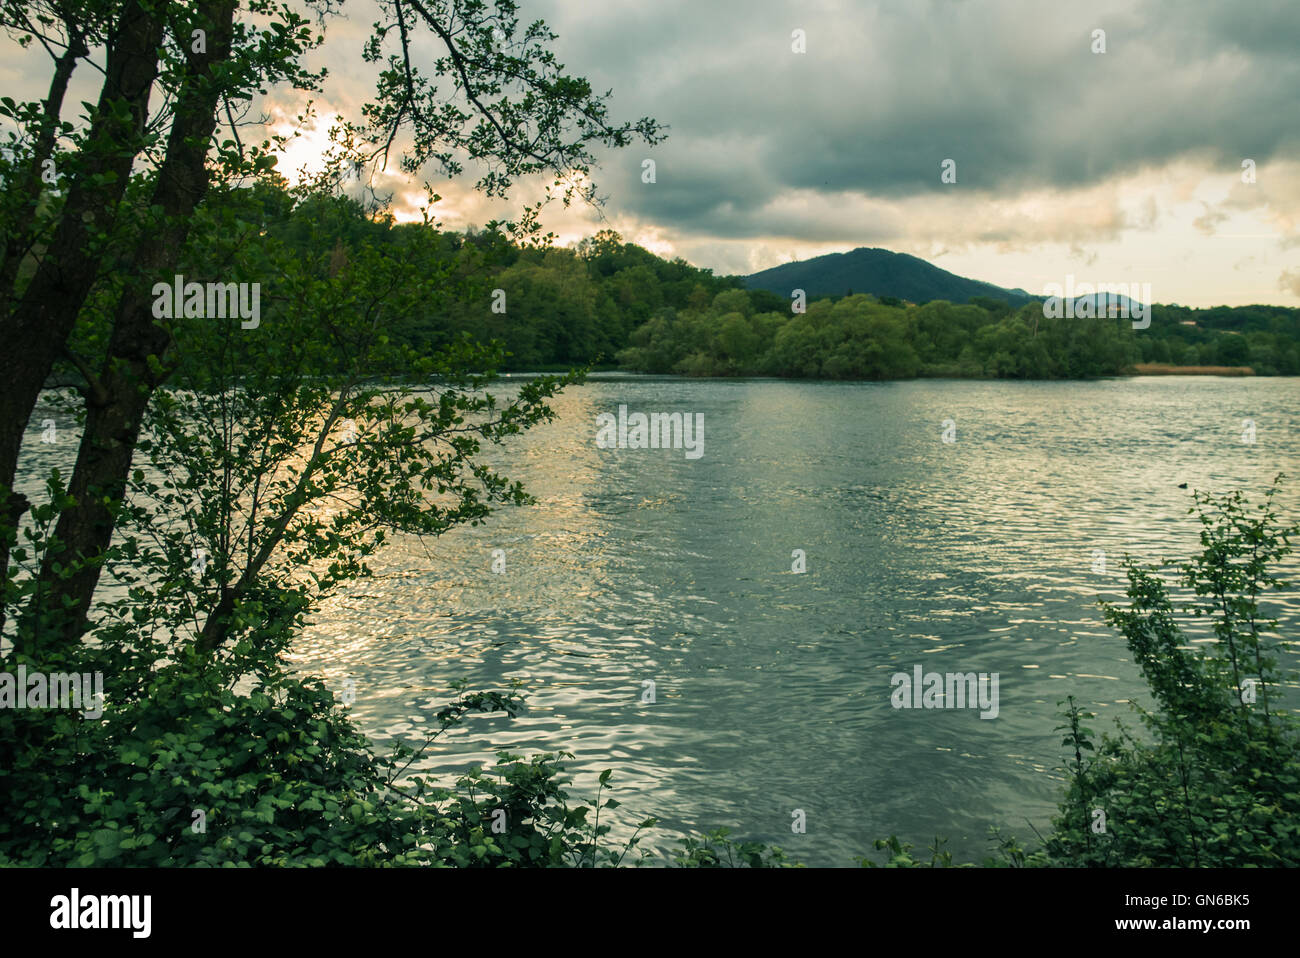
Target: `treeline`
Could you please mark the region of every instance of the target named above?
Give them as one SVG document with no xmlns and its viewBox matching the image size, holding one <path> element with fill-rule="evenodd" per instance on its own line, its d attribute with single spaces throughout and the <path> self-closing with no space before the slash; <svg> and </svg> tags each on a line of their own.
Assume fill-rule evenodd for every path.
<svg viewBox="0 0 1300 958">
<path fill-rule="evenodd" d="M 1300 310 L 1277 306 L 1195 308 L 1152 306 L 1149 329 L 1135 329 L 1127 318 L 1046 318 L 1038 302 L 1015 308 L 998 299 L 978 296 L 966 305 L 935 301 L 919 305 L 867 294 L 812 300 L 801 313 L 793 312 L 790 299 L 768 291 L 743 289 L 741 277 L 719 277 L 680 258 L 666 260 L 606 229 L 568 249 L 547 245 L 520 247 L 493 229 L 462 232 L 442 232 L 421 241 L 439 246 L 439 269 L 446 274 L 445 295 L 413 306 L 393 324 L 393 334 L 415 349 L 443 348 L 466 334 L 482 342 L 501 341 L 507 353 L 506 370 L 523 371 L 587 365 L 658 374 L 846 379 L 892 379 L 918 377 L 1059 379 L 1124 374 L 1139 364 L 1252 367 L 1258 375 L 1300 375 Z M 293 203 L 261 183 L 265 226 L 308 259 L 332 252 L 341 262 L 363 249 L 427 227 L 376 223 L 353 204 L 321 200 Z"/>
<path fill-rule="evenodd" d="M 838 379 L 892 379 L 922 376 L 1054 379 L 1123 374 L 1138 364 L 1252 366 L 1258 375 L 1300 375 L 1300 311 L 1279 307 L 1218 308 L 1207 310 L 1154 306 L 1149 329 L 1135 330 L 1129 318 L 1046 318 L 1038 302 L 1013 310 L 1002 301 L 980 298 L 965 306 L 940 301 L 917 305 L 863 294 L 811 302 L 804 313 L 764 310 L 742 291 L 728 290 L 718 294 L 706 310 L 662 310 L 632 334 L 630 347 L 619 354 L 625 369 L 704 376 L 768 376 Z"/>
<path fill-rule="evenodd" d="M 839 379 L 894 379 L 925 376 L 1041 378 L 1067 378 L 1115 374 L 1141 360 L 1134 337 L 1113 320 L 1045 320 L 1038 306 L 1025 307 L 1013 313 L 1002 303 L 956 305 L 941 301 L 918 306 L 888 303 L 866 294 L 810 302 L 805 313 L 758 312 L 743 291 L 723 291 L 705 311 L 671 315 L 664 311 L 632 334 L 632 345 L 619 356 L 628 369 L 696 375 L 747 375 Z"/>
<path fill-rule="evenodd" d="M 627 244 L 613 231 L 602 231 L 571 248 L 545 247 L 520 248 L 492 232 L 470 231 L 463 234 L 445 234 L 449 254 L 455 258 L 464 296 L 444 300 L 406 318 L 400 326 L 412 346 L 440 348 L 465 333 L 482 342 L 500 341 L 508 353 L 506 368 L 512 371 L 561 368 L 576 365 L 612 366 L 637 329 L 662 313 L 690 315 L 708 312 L 720 292 L 737 287 L 740 279 L 718 277 L 679 258 L 668 261 L 634 244 Z M 770 308 L 770 294 L 760 294 L 755 298 Z"/>
</svg>

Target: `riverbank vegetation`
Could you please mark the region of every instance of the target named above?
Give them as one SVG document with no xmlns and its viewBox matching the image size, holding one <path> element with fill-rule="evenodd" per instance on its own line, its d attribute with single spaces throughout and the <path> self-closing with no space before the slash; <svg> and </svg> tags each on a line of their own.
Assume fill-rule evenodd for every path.
<svg viewBox="0 0 1300 958">
<path fill-rule="evenodd" d="M 1270 306 L 1200 309 L 1155 305 L 1147 328 L 1138 330 L 1125 318 L 1045 318 L 1038 302 L 1013 309 L 1001 300 L 979 297 L 964 305 L 939 301 L 917 305 L 865 294 L 811 300 L 803 313 L 792 312 L 790 299 L 762 290 L 743 290 L 741 277 L 721 277 L 679 259 L 664 259 L 606 229 L 567 249 L 544 242 L 521 245 L 500 231 L 437 232 L 432 265 L 457 282 L 426 303 L 412 302 L 393 328 L 393 338 L 417 350 L 444 348 L 464 335 L 503 344 L 505 371 L 556 370 L 582 365 L 658 374 L 881 380 L 922 376 L 980 378 L 1063 379 L 1129 374 L 1142 371 L 1205 373 L 1222 366 L 1224 374 L 1300 375 L 1300 310 Z M 258 187 L 268 215 L 279 219 L 288 244 L 305 256 L 321 256 L 344 236 L 363 242 L 384 232 L 361 207 L 322 232 L 315 209 L 284 200 L 272 185 Z M 397 232 L 431 232 L 421 223 L 386 227 Z"/>
<path fill-rule="evenodd" d="M 1258 503 L 1250 504 L 1240 491 L 1218 496 L 1194 494 L 1194 509 L 1201 526 L 1201 551 L 1186 561 L 1157 569 L 1129 564 L 1126 604 L 1103 603 L 1104 618 L 1123 638 L 1149 689 L 1149 705 L 1134 704 L 1138 729 L 1117 720 L 1114 729 L 1098 734 L 1089 724 L 1096 717 L 1070 696 L 1062 705 L 1061 745 L 1065 751 L 1067 784 L 1052 830 L 1030 849 L 994 830 L 995 852 L 982 864 L 1015 867 L 1293 867 L 1300 864 L 1300 725 L 1282 695 L 1295 684 L 1286 644 L 1264 607 L 1270 592 L 1289 586 L 1278 575 L 1300 527 L 1276 514 L 1273 499 L 1276 483 Z M 938 839 L 925 856 L 893 836 L 875 844 L 883 863 L 901 867 L 954 864 Z"/>
<path fill-rule="evenodd" d="M 1197 310 L 1153 306 L 1150 329 L 1135 330 L 1126 318 L 1045 319 L 1037 302 L 1013 310 L 1001 301 L 981 299 L 962 305 L 940 302 L 906 304 L 864 294 L 810 302 L 805 313 L 792 314 L 787 303 L 778 312 L 753 301 L 756 294 L 735 290 L 718 294 L 705 310 L 663 311 L 632 333 L 630 347 L 619 354 L 624 368 L 648 372 L 717 376 L 769 376 L 834 379 L 893 379 L 927 376 L 978 378 L 1059 379 L 1129 374 L 1146 361 L 1176 367 L 1205 365 L 1250 366 L 1257 375 L 1300 375 L 1300 310 L 1273 307 Z"/>
<path fill-rule="evenodd" d="M 1136 330 L 1127 318 L 1046 319 L 1038 302 L 1013 309 L 1001 300 L 978 297 L 965 305 L 939 301 L 918 305 L 866 294 L 811 300 L 803 313 L 792 312 L 790 300 L 764 290 L 743 290 L 741 277 L 721 277 L 679 259 L 664 259 L 606 229 L 567 249 L 543 242 L 521 246 L 499 231 L 437 232 L 437 256 L 430 262 L 457 283 L 426 303 L 413 302 L 393 328 L 393 338 L 417 350 L 444 348 L 462 336 L 502 343 L 504 371 L 557 370 L 582 365 L 658 374 L 881 380 L 924 376 L 978 378 L 1064 379 L 1129 374 L 1142 371 L 1206 373 L 1219 366 L 1225 374 L 1300 375 L 1300 310 L 1271 306 L 1200 309 L 1154 305 L 1149 329 Z M 272 186 L 260 186 L 268 214 L 280 219 L 289 244 L 304 256 L 320 255 L 343 234 L 362 241 L 381 232 L 360 207 L 351 212 L 352 221 L 321 232 L 316 210 L 279 199 Z M 421 223 L 388 227 L 398 232 L 429 232 Z"/>
</svg>

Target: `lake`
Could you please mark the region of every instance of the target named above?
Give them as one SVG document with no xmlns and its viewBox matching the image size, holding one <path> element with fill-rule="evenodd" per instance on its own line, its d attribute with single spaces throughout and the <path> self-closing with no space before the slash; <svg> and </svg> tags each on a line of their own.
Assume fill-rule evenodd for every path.
<svg viewBox="0 0 1300 958">
<path fill-rule="evenodd" d="M 1103 624 L 1096 600 L 1122 597 L 1125 553 L 1144 561 L 1187 557 L 1198 542 L 1189 489 L 1262 493 L 1279 470 L 1296 476 L 1278 496 L 1284 517 L 1300 512 L 1300 379 L 1148 377 L 1062 383 L 927 380 L 887 383 L 692 380 L 608 375 L 571 389 L 554 404 L 559 417 L 485 456 L 539 499 L 430 541 L 397 540 L 372 563 L 377 575 L 329 598 L 298 648 L 295 662 L 340 689 L 352 678 L 357 723 L 377 739 L 423 737 L 458 677 L 486 690 L 523 680 L 529 707 L 519 718 L 477 717 L 439 741 L 420 770 L 449 778 L 496 752 L 572 751 L 573 799 L 590 799 L 600 771 L 612 768 L 618 840 L 642 817 L 661 819 L 645 846 L 670 850 L 683 832 L 727 826 L 737 838 L 770 841 L 809 865 L 847 865 L 891 832 L 921 847 L 940 834 L 963 861 L 986 854 L 991 823 L 1032 841 L 1031 823 L 1045 834 L 1063 780 L 1056 703 L 1072 693 L 1096 713 L 1099 732 L 1120 717 L 1134 723 L 1128 700 L 1145 701 L 1144 686 L 1121 639 Z M 926 672 L 998 675 L 997 717 L 984 720 L 977 708 L 894 709 L 892 675 Z M 680 412 L 704 427 L 697 450 L 598 447 L 597 416 Z M 1271 606 L 1289 636 L 1300 621 L 1300 593 L 1277 596 Z M 806 815 L 806 834 L 790 830 L 795 809 Z"/>
<path fill-rule="evenodd" d="M 878 384 L 698 380 L 609 376 L 569 390 L 555 405 L 558 418 L 487 457 L 539 500 L 429 542 L 396 542 L 375 565 L 377 576 L 330 599 L 301 648 L 300 665 L 356 684 L 355 717 L 372 735 L 413 737 L 429 727 L 456 677 L 487 689 L 521 678 L 528 688 L 528 711 L 515 719 L 481 717 L 439 741 L 423 770 L 449 777 L 495 752 L 573 751 L 574 797 L 590 797 L 599 771 L 611 767 L 623 827 L 651 814 L 662 822 L 647 845 L 668 849 L 683 831 L 727 826 L 737 838 L 772 841 L 809 865 L 847 865 L 890 832 L 923 847 L 938 833 L 958 857 L 983 857 L 990 823 L 1032 840 L 1029 822 L 1045 833 L 1063 779 L 1056 703 L 1072 693 L 1098 714 L 1099 731 L 1146 697 L 1123 641 L 1102 623 L 1096 600 L 1122 597 L 1124 554 L 1146 561 L 1187 556 L 1198 542 L 1189 489 L 1263 491 L 1278 471 L 1296 472 L 1300 380 L 1156 377 L 1056 383 L 917 381 Z M 991 721 L 973 709 L 920 710 L 891 707 L 891 675 L 924 671 L 999 674 L 999 710 Z M 597 448 L 597 415 L 632 411 L 702 415 L 702 455 L 689 459 L 682 449 Z M 1287 592 L 1272 603 L 1287 635 L 1300 619 L 1300 594 Z M 1296 516 L 1299 477 L 1278 495 L 1285 516 Z M 807 815 L 806 834 L 790 830 L 796 808 Z M 806 572 L 792 572 L 794 550 L 804 550 Z M 504 572 L 492 572 L 496 549 L 504 550 Z"/>
</svg>

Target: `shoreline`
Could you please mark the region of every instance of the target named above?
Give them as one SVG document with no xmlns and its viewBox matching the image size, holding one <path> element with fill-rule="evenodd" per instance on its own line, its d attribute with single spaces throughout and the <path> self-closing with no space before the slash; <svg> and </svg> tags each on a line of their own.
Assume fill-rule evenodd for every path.
<svg viewBox="0 0 1300 958">
<path fill-rule="evenodd" d="M 1135 364 L 1133 375 L 1208 375 L 1238 377 L 1257 375 L 1252 366 L 1179 366 L 1171 364 L 1151 363 Z"/>
</svg>

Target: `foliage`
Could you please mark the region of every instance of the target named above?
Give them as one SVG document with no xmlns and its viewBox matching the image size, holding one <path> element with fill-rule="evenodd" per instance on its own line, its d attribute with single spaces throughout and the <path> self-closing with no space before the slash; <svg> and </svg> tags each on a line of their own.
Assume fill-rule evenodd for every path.
<svg viewBox="0 0 1300 958">
<path fill-rule="evenodd" d="M 180 325 L 165 357 L 171 381 L 153 391 L 124 497 L 113 509 L 118 537 L 101 556 L 70 555 L 55 529 L 58 518 L 76 505 L 56 471 L 22 532 L 5 585 L 5 605 L 18 611 L 7 668 L 102 674 L 106 704 L 101 720 L 58 709 L 0 709 L 0 775 L 13 805 L 0 839 L 6 858 L 28 864 L 570 864 L 597 861 L 596 840 L 609 829 L 567 805 L 554 755 L 524 760 L 504 753 L 492 771 L 472 770 L 448 792 L 397 776 L 419 753 L 375 757 L 320 683 L 288 672 L 283 658 L 308 615 L 337 584 L 369 574 L 366 559 L 394 532 L 435 536 L 459 524 L 481 522 L 495 506 L 530 502 L 524 490 L 478 461 L 482 443 L 499 443 L 552 416 L 546 401 L 580 374 L 535 378 L 502 403 L 485 391 L 500 350 L 463 341 L 431 354 L 392 342 L 386 331 L 395 318 L 432 299 L 448 284 L 437 233 L 378 220 L 358 231 L 355 204 L 304 194 L 301 215 L 335 241 L 330 251 L 307 257 L 285 240 L 284 222 L 267 217 L 267 198 L 255 190 L 213 196 L 182 262 L 187 270 L 222 260 L 275 286 L 257 329 L 243 329 L 237 315 Z M 68 641 L 63 607 L 47 599 L 46 574 L 59 582 L 94 562 L 102 567 L 100 596 L 85 638 Z M 439 732 L 469 711 L 515 711 L 517 699 L 480 693 L 443 710 Z M 505 808 L 511 828 L 498 834 L 482 827 L 497 808 Z M 100 335 L 91 316 L 80 332 L 89 341 Z M 213 827 L 192 831 L 195 811 Z"/>
<path fill-rule="evenodd" d="M 711 302 L 720 291 L 734 288 L 735 280 L 720 279 L 679 259 L 667 261 L 621 239 L 615 232 L 603 231 L 581 242 L 575 250 L 544 247 L 521 248 L 498 234 L 469 232 L 463 235 L 444 234 L 455 274 L 468 280 L 463 290 L 409 313 L 396 335 L 415 348 L 439 347 L 466 333 L 478 341 L 500 340 L 506 352 L 504 370 L 558 369 L 574 365 L 612 364 L 616 353 L 625 347 L 637 326 L 691 305 Z M 499 288 L 505 296 L 500 311 L 494 311 L 492 293 Z"/>
<path fill-rule="evenodd" d="M 1076 753 L 1071 782 L 1047 850 L 1055 863 L 1077 865 L 1233 867 L 1300 864 L 1300 738 L 1293 715 L 1281 706 L 1279 693 L 1289 674 L 1278 665 L 1283 643 L 1259 605 L 1263 595 L 1286 585 L 1274 572 L 1300 527 L 1281 523 L 1272 505 L 1276 483 L 1262 503 L 1250 508 L 1239 491 L 1220 496 L 1196 494 L 1202 552 L 1179 567 L 1178 583 L 1191 595 L 1187 603 L 1176 603 L 1158 569 L 1129 565 L 1128 607 L 1105 604 L 1106 619 L 1124 635 L 1154 697 L 1154 708 L 1140 710 L 1151 740 L 1142 740 L 1123 726 L 1097 743 L 1083 721 L 1091 717 L 1069 702 L 1066 742 Z M 1209 621 L 1211 641 L 1191 630 L 1197 620 Z M 1097 809 L 1105 814 L 1105 832 L 1096 832 Z"/>
<path fill-rule="evenodd" d="M 301 66 L 339 6 L 330 0 L 172 3 L 5 3 L 0 28 L 51 56 L 49 93 L 39 103 L 0 99 L 6 146 L 0 168 L 0 323 L 7 346 L 0 360 L 0 631 L 8 668 L 95 674 L 105 682 L 103 716 L 59 708 L 0 709 L 0 775 L 12 813 L 0 827 L 0 861 L 30 864 L 596 864 L 607 777 L 602 780 L 593 822 L 567 804 L 554 755 L 527 760 L 504 753 L 493 771 L 472 770 L 448 793 L 398 776 L 420 753 L 375 758 L 320 683 L 288 671 L 284 655 L 308 616 L 337 584 L 369 574 L 365 561 L 394 532 L 429 536 L 486 518 L 496 506 L 530 501 L 522 488 L 482 463 L 481 445 L 501 442 L 552 416 L 546 401 L 581 374 L 534 378 L 503 403 L 484 391 L 502 357 L 499 345 L 478 345 L 458 330 L 441 342 L 407 342 L 403 323 L 473 292 L 476 268 L 501 250 L 502 229 L 526 247 L 536 239 L 538 203 L 467 252 L 427 223 L 406 226 L 338 194 L 348 173 L 381 167 L 400 132 L 412 133 L 402 167 L 413 175 L 431 160 L 455 176 L 467 160 L 482 170 L 477 189 L 504 198 L 518 177 L 549 173 L 566 203 L 576 195 L 595 202 L 592 150 L 663 139 L 656 121 L 611 122 L 607 99 L 561 65 L 548 47 L 557 38 L 539 21 L 519 30 L 512 0 L 385 0 L 363 56 L 386 67 L 361 123 L 339 123 L 324 172 L 294 191 L 273 173 L 273 137 L 244 144 L 245 107 L 273 83 L 314 91 L 322 76 Z M 83 434 L 73 475 L 47 474 L 44 499 L 32 504 L 14 488 L 31 414 L 52 370 L 76 388 L 64 397 Z M 174 276 L 266 290 L 261 317 L 229 315 L 225 309 L 159 313 L 155 283 Z M 104 76 L 99 97 L 75 122 L 63 118 L 69 81 L 83 63 Z M 513 710 L 515 699 L 481 692 L 443 710 L 443 729 L 468 711 Z M 411 60 L 411 43 L 429 37 L 443 50 L 426 75 Z M 486 813 L 514 811 L 511 828 L 483 830 Z"/>
<path fill-rule="evenodd" d="M 963 868 L 976 867 L 975 863 L 954 863 L 952 854 L 944 849 L 947 839 L 937 835 L 927 848 L 929 859 L 918 858 L 912 854 L 913 844 L 902 842 L 896 835 L 891 835 L 886 839 L 878 839 L 873 842 L 875 850 L 885 852 L 884 861 L 877 862 L 866 856 L 858 857 L 855 862 L 861 867 L 910 868 Z M 996 868 L 1007 867 L 1036 867 L 1046 864 L 1046 859 L 1041 851 L 1029 852 L 1022 848 L 1014 836 L 1006 835 L 997 827 L 990 827 L 989 832 L 995 850 L 980 863 L 980 867 Z"/>
<path fill-rule="evenodd" d="M 300 196 L 264 175 L 248 189 L 228 190 L 201 215 L 216 219 L 218 209 L 227 208 L 222 229 L 257 209 L 255 221 L 303 260 L 338 257 L 340 244 L 356 264 L 399 238 L 422 249 L 423 263 L 445 279 L 435 296 L 407 301 L 388 322 L 389 339 L 421 353 L 446 348 L 467 335 L 479 342 L 501 341 L 504 351 L 500 369 L 518 371 L 618 364 L 632 371 L 665 374 L 879 380 L 927 376 L 978 378 L 1063 379 L 1124 374 L 1141 362 L 1181 365 L 1249 365 L 1259 374 L 1300 374 L 1300 311 L 1277 306 L 1193 311 L 1155 305 L 1151 327 L 1137 332 L 1125 318 L 1050 319 L 1034 303 L 1015 309 L 993 297 L 975 297 L 964 306 L 938 300 L 918 305 L 864 294 L 812 300 L 803 314 L 792 313 L 788 301 L 763 290 L 741 290 L 739 277 L 717 277 L 680 259 L 665 260 L 605 229 L 571 249 L 521 244 L 500 230 L 447 232 L 430 222 L 386 226 L 363 206 Z M 103 341 L 88 339 L 85 324 L 76 333 L 74 355 L 93 355 Z M 230 259 L 211 256 L 190 271 L 230 271 Z M 66 360 L 55 371 L 60 382 L 80 382 L 79 367 Z M 133 271 L 125 263 L 113 273 L 117 286 Z M 111 301 L 115 286 L 100 294 Z"/>
<path fill-rule="evenodd" d="M 1281 475 L 1260 504 L 1250 508 L 1240 490 L 1223 495 L 1193 494 L 1201 529 L 1201 552 L 1176 568 L 1188 601 L 1177 605 L 1159 569 L 1128 565 L 1128 606 L 1103 603 L 1106 620 L 1123 635 L 1152 693 L 1154 708 L 1136 708 L 1149 735 L 1141 736 L 1117 721 L 1117 731 L 1100 739 L 1087 723 L 1096 717 L 1070 697 L 1062 702 L 1061 745 L 1068 750 L 1067 785 L 1051 834 L 1032 852 L 993 828 L 996 852 L 982 863 L 988 867 L 1234 867 L 1293 866 L 1300 863 L 1300 735 L 1294 715 L 1282 707 L 1279 692 L 1289 675 L 1278 663 L 1283 646 L 1274 622 L 1261 613 L 1260 600 L 1267 592 L 1288 586 L 1275 574 L 1300 526 L 1280 521 L 1272 503 Z M 884 867 L 952 866 L 937 837 L 927 863 L 912 855 L 912 846 L 892 835 L 873 844 L 885 854 Z M 1209 621 L 1208 635 L 1191 631 L 1197 621 Z M 858 864 L 876 866 L 867 857 Z"/>
<path fill-rule="evenodd" d="M 281 660 L 288 632 L 273 641 L 250 646 L 234 668 L 211 669 L 195 657 L 156 669 L 143 689 L 136 682 L 142 656 L 158 649 L 132 648 L 124 633 L 98 653 L 82 652 L 67 667 L 103 670 L 109 681 L 104 717 L 97 721 L 54 710 L 0 710 L 0 730 L 24 744 L 39 742 L 40 748 L 18 748 L 16 764 L 0 771 L 9 806 L 0 828 L 0 860 L 11 865 L 314 866 L 426 865 L 449 867 L 570 866 L 621 863 L 640 839 L 636 834 L 620 849 L 598 848 L 609 827 L 588 819 L 591 807 L 569 805 L 557 756 L 546 754 L 528 760 L 502 751 L 493 769 L 471 768 L 449 788 L 436 788 L 420 775 L 403 775 L 440 735 L 470 713 L 517 712 L 522 702 L 512 693 L 463 693 L 437 715 L 438 727 L 425 743 L 378 757 L 322 683 L 289 674 Z M 597 795 L 596 809 L 618 807 Z"/>
<path fill-rule="evenodd" d="M 899 379 L 921 375 L 1014 378 L 1075 378 L 1123 373 L 1141 358 L 1131 328 L 1109 319 L 1049 320 L 1035 304 L 1011 314 L 1003 302 L 957 306 L 943 301 L 917 306 L 861 294 L 811 302 L 804 313 L 754 311 L 742 291 L 724 291 L 704 310 L 664 311 L 631 334 L 631 346 L 618 355 L 625 367 L 642 371 L 696 375 L 750 375 L 837 379 Z"/>
<path fill-rule="evenodd" d="M 930 857 L 928 862 L 918 860 L 912 854 L 913 844 L 902 842 L 894 834 L 885 839 L 878 839 L 873 842 L 873 847 L 878 851 L 886 851 L 886 859 L 882 865 L 864 856 L 856 860 L 861 867 L 909 868 L 918 867 L 954 867 L 951 853 L 942 849 L 947 840 L 936 836 L 929 849 Z"/>
<path fill-rule="evenodd" d="M 690 836 L 680 841 L 681 850 L 675 855 L 674 862 L 678 867 L 704 868 L 770 868 L 791 867 L 784 852 L 778 847 L 758 842 L 738 842 L 730 838 L 730 830 L 724 827 L 705 833 L 698 837 Z"/>
</svg>

